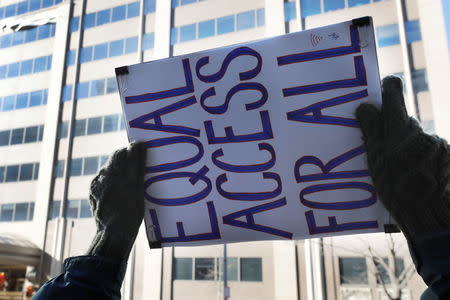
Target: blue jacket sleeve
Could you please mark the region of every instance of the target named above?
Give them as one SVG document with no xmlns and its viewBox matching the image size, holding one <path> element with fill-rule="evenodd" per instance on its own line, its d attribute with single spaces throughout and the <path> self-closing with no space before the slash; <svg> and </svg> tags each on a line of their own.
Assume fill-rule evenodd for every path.
<svg viewBox="0 0 450 300">
<path fill-rule="evenodd" d="M 423 300 L 446 299 L 450 299 L 450 232 L 445 232 L 436 234 L 428 235 L 416 238 L 414 243 L 409 243 L 409 247 L 411 255 L 416 267 L 417 271 L 421 276 L 429 288 L 424 293 L 421 298 Z"/>
<path fill-rule="evenodd" d="M 120 290 L 126 269 L 126 262 L 120 262 L 114 261 L 108 258 L 96 256 L 80 256 L 68 258 L 64 262 L 64 269 L 63 273 L 44 284 L 31 300 L 75 299 L 82 300 L 104 299 L 121 300 Z"/>
</svg>

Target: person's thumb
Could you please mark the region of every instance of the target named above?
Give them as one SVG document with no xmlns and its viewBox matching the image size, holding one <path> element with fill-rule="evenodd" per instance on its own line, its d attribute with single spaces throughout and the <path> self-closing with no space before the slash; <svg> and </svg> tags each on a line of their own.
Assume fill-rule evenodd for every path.
<svg viewBox="0 0 450 300">
<path fill-rule="evenodd" d="M 365 141 L 368 143 L 375 139 L 379 139 L 381 134 L 382 126 L 381 112 L 374 106 L 370 104 L 366 103 L 361 103 L 356 110 L 356 117 L 360 125 Z"/>
</svg>

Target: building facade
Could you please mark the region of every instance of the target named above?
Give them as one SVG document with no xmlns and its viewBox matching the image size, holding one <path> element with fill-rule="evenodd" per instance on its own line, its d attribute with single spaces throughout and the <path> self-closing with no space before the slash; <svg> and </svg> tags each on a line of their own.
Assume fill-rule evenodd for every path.
<svg viewBox="0 0 450 300">
<path fill-rule="evenodd" d="M 115 67 L 239 43 L 340 22 L 368 15 L 374 18 L 381 76 L 396 74 L 404 79 L 408 111 L 419 119 L 426 131 L 450 138 L 450 119 L 444 115 L 450 111 L 450 102 L 445 99 L 449 93 L 450 73 L 450 17 L 450 6 L 446 0 L 226 0 L 24 0 L 0 0 L 0 273 L 8 275 L 8 290 L 20 299 L 23 291 L 34 282 L 41 283 L 60 272 L 62 261 L 69 256 L 83 255 L 95 233 L 95 226 L 87 199 L 90 182 L 114 150 L 128 144 L 114 72 Z M 231 299 L 387 299 L 379 282 L 371 272 L 374 266 L 367 251 L 370 244 L 382 258 L 387 257 L 384 234 L 283 242 L 257 242 L 227 245 L 227 269 Z M 124 299 L 223 299 L 223 246 L 163 248 L 149 250 L 143 226 L 129 261 L 123 292 Z M 415 274 L 403 288 L 403 299 L 417 299 L 426 286 Z M 412 264 L 404 240 L 397 236 L 399 264 L 405 269 Z"/>
</svg>

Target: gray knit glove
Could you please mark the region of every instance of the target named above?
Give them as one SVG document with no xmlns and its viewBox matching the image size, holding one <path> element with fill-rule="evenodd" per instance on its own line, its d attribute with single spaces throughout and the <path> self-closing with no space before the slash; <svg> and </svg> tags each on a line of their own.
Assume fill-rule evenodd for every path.
<svg viewBox="0 0 450 300">
<path fill-rule="evenodd" d="M 394 218 L 406 237 L 410 240 L 419 235 L 450 230 L 450 149 L 448 144 L 442 139 L 424 133 L 417 121 L 407 115 L 403 96 L 402 83 L 399 78 L 390 76 L 384 79 L 382 83 L 382 107 L 381 112 L 373 106 L 366 103 L 359 106 L 356 111 L 356 115 L 362 129 L 364 142 L 367 150 L 369 170 L 376 189 L 381 201 Z"/>
<path fill-rule="evenodd" d="M 124 148 L 116 151 L 110 159 L 107 165 L 99 171 L 98 175 L 94 178 L 91 184 L 89 200 L 95 219 L 97 228 L 97 232 L 88 251 L 88 255 L 95 255 L 107 257 L 117 260 L 127 260 L 132 247 L 137 235 L 144 213 L 144 179 L 146 155 L 147 148 L 144 143 L 134 143 L 128 148 Z"/>
</svg>

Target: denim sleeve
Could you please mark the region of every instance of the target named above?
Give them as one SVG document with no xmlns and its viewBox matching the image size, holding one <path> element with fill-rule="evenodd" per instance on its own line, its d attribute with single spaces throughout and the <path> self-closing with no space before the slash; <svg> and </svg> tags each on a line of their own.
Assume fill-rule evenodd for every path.
<svg viewBox="0 0 450 300">
<path fill-rule="evenodd" d="M 421 300 L 442 299 L 450 299 L 450 232 L 441 233 L 428 235 L 416 238 L 414 243 L 409 243 L 410 252 L 418 272 L 429 287 L 422 296 Z"/>
<path fill-rule="evenodd" d="M 120 290 L 126 269 L 126 261 L 122 262 L 114 261 L 108 258 L 96 256 L 79 256 L 69 258 L 64 261 L 64 269 L 63 273 L 44 284 L 31 300 L 73 299 L 82 300 L 104 299 L 121 300 Z"/>
</svg>

